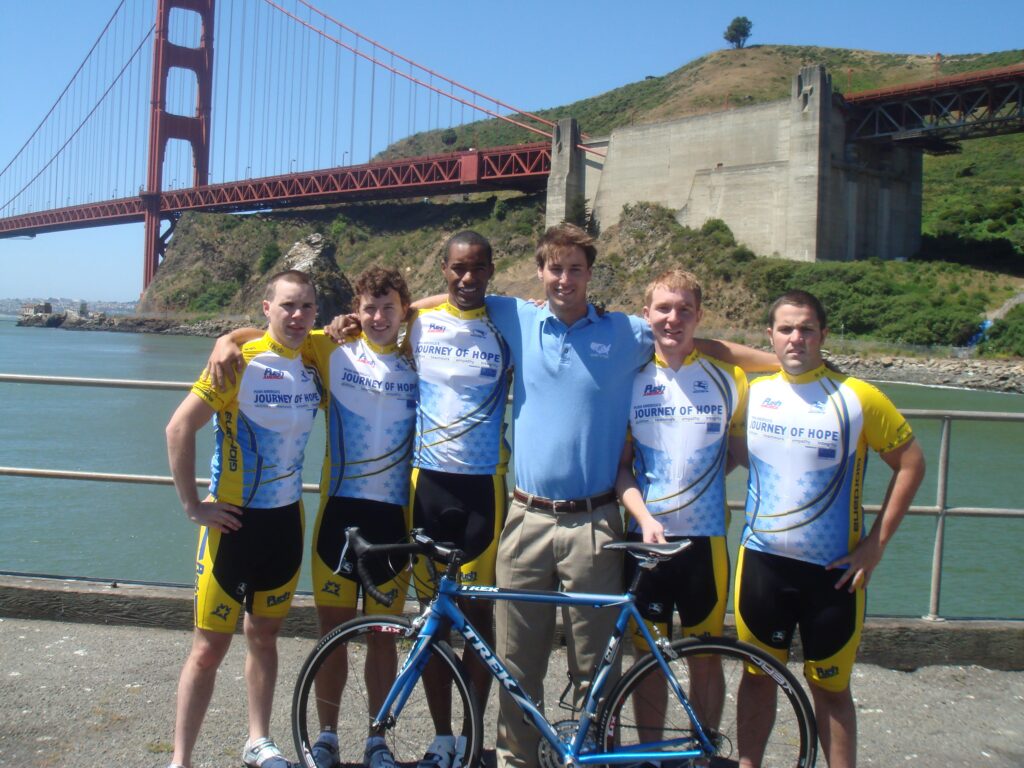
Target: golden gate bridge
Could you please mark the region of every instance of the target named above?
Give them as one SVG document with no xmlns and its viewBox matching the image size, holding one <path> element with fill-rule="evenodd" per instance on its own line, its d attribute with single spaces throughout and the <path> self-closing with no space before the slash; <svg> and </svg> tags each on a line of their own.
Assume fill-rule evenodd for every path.
<svg viewBox="0 0 1024 768">
<path fill-rule="evenodd" d="M 0 238 L 138 221 L 145 222 L 144 287 L 151 282 L 178 217 L 186 210 L 237 212 L 335 202 L 506 189 L 543 190 L 550 170 L 553 122 L 447 77 L 354 30 L 303 0 L 150 0 L 121 0 L 76 71 L 20 149 L 0 166 Z M 1024 64 L 847 96 L 846 105 L 854 141 L 910 143 L 931 151 L 947 151 L 957 139 L 1024 130 Z M 482 148 L 466 124 L 493 117 L 515 127 L 517 145 Z M 417 134 L 450 129 L 452 145 L 447 152 L 425 156 L 415 150 Z"/>
</svg>

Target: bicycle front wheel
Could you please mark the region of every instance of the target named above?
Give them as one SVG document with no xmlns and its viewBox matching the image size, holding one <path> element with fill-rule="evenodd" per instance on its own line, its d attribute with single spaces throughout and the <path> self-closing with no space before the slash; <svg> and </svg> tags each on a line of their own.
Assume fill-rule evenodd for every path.
<svg viewBox="0 0 1024 768">
<path fill-rule="evenodd" d="M 294 691 L 292 711 L 292 730 L 301 766 L 316 768 L 312 755 L 312 748 L 324 724 L 336 720 L 341 766 L 363 766 L 365 746 L 370 724 L 414 645 L 417 636 L 409 621 L 399 617 L 362 617 L 345 623 L 322 638 L 301 668 Z M 446 730 L 458 738 L 458 760 L 464 768 L 476 768 L 482 744 L 482 723 L 466 674 L 449 645 L 442 641 L 432 641 L 430 648 L 431 663 L 444 669 L 452 681 L 447 691 L 451 699 L 450 714 L 446 714 L 443 702 L 437 718 L 445 723 L 438 731 Z M 398 765 L 412 766 L 422 759 L 436 733 L 422 677 L 415 681 L 401 711 L 386 718 L 382 734 Z M 442 702 L 446 701 L 445 691 L 434 689 L 430 694 Z"/>
<path fill-rule="evenodd" d="M 753 646 L 724 638 L 692 638 L 673 642 L 665 660 L 715 747 L 709 765 L 738 765 L 741 756 L 765 768 L 808 768 L 814 765 L 817 749 L 817 736 L 813 710 L 800 684 L 785 666 Z M 683 706 L 668 689 L 665 676 L 653 655 L 646 654 L 622 677 L 604 703 L 598 718 L 598 740 L 606 750 L 635 748 L 655 753 L 698 747 L 694 725 Z M 754 697 L 768 705 L 750 707 Z M 745 669 L 757 671 L 744 683 Z M 739 701 L 741 683 L 744 687 L 744 702 Z"/>
</svg>

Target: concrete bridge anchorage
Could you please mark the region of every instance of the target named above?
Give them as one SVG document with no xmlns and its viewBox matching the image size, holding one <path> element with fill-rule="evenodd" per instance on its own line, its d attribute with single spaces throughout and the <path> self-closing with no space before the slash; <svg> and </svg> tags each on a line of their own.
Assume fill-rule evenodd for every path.
<svg viewBox="0 0 1024 768">
<path fill-rule="evenodd" d="M 549 226 L 569 217 L 584 199 L 599 228 L 617 224 L 624 204 L 654 202 L 674 210 L 680 223 L 697 229 L 710 218 L 724 219 L 739 241 L 757 253 L 804 261 L 908 258 L 920 247 L 922 184 L 922 148 L 894 143 L 853 142 L 848 136 L 848 108 L 832 88 L 831 78 L 823 66 L 806 66 L 793 78 L 790 98 L 779 101 L 654 124 L 617 128 L 606 138 L 587 143 L 606 150 L 605 158 L 580 150 L 579 131 L 573 119 L 561 120 L 554 134 L 546 219 Z"/>
</svg>

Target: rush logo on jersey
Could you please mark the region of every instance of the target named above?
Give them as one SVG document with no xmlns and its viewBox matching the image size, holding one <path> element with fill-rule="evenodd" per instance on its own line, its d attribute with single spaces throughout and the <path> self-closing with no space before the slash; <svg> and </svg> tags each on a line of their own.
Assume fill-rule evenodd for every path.
<svg viewBox="0 0 1024 768">
<path fill-rule="evenodd" d="M 659 385 L 647 384 L 644 389 L 643 394 L 644 397 L 653 396 L 660 396 L 664 394 L 666 388 L 664 384 Z"/>
</svg>

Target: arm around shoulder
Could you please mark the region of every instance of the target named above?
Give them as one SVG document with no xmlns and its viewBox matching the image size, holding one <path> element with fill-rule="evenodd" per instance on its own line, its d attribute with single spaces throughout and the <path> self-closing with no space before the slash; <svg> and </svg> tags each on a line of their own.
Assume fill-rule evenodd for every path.
<svg viewBox="0 0 1024 768">
<path fill-rule="evenodd" d="M 694 341 L 697 348 L 704 355 L 738 366 L 748 373 L 777 371 L 780 366 L 775 354 L 742 344 L 716 339 L 695 338 Z"/>
<path fill-rule="evenodd" d="M 424 309 L 432 309 L 448 301 L 448 294 L 436 294 L 429 296 L 420 298 L 410 304 L 410 319 L 416 315 L 414 313 Z"/>
<path fill-rule="evenodd" d="M 252 327 L 247 327 L 234 330 L 217 338 L 206 365 L 206 370 L 214 387 L 219 390 L 225 390 L 229 385 L 233 385 L 244 367 L 244 359 L 241 352 L 241 346 L 247 342 L 261 337 L 265 331 Z"/>
</svg>

